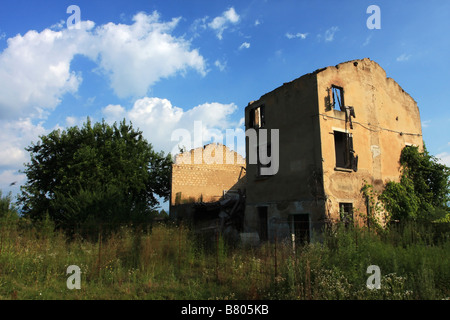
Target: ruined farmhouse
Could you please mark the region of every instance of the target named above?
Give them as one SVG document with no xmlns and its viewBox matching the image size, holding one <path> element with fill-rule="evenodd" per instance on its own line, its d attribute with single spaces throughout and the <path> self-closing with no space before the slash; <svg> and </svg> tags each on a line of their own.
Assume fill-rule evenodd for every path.
<svg viewBox="0 0 450 320">
<path fill-rule="evenodd" d="M 269 240 L 294 237 L 298 240 L 310 240 L 315 231 L 320 232 L 325 223 L 332 223 L 340 220 L 361 225 L 367 223 L 368 205 L 360 189 L 367 183 L 374 186 L 375 190 L 381 191 L 386 182 L 400 180 L 400 151 L 407 145 L 423 146 L 420 117 L 417 102 L 392 79 L 386 77 L 386 73 L 377 63 L 366 58 L 347 62 L 317 70 L 287 83 L 249 103 L 245 110 L 246 133 L 250 129 L 257 134 L 248 135 L 246 140 L 245 177 L 239 188 L 245 195 L 245 201 L 241 233 L 257 233 L 260 240 Z M 192 196 L 198 197 L 198 192 L 202 194 L 202 202 L 221 199 L 210 198 L 220 196 L 220 189 L 230 189 L 238 180 L 238 167 L 228 172 L 231 179 L 225 185 L 213 186 L 200 177 L 203 165 L 197 164 L 198 169 L 190 168 Z M 179 185 L 183 175 L 179 174 L 181 169 L 177 163 L 173 166 L 171 210 L 176 208 L 177 194 L 188 194 L 187 189 L 183 192 Z M 265 161 L 260 161 L 260 150 L 263 146 L 267 154 Z M 274 168 L 272 161 L 278 161 L 271 174 L 269 168 Z M 267 140 L 261 139 L 263 134 L 267 136 Z"/>
<path fill-rule="evenodd" d="M 243 223 L 246 179 L 245 160 L 241 155 L 221 144 L 208 144 L 208 145 L 180 153 L 176 157 L 172 166 L 171 183 L 170 218 L 194 224 L 197 231 L 219 231 L 233 233 L 235 238 L 238 237 L 237 232 L 244 232 Z"/>
</svg>

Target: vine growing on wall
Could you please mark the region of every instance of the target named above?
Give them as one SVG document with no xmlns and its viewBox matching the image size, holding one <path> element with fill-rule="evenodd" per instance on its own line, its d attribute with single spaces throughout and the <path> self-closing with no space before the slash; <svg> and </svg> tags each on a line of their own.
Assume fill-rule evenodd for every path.
<svg viewBox="0 0 450 320">
<path fill-rule="evenodd" d="M 378 231 L 382 230 L 386 224 L 390 219 L 390 214 L 385 209 L 383 205 L 379 199 L 380 194 L 374 190 L 373 186 L 365 181 L 365 183 L 362 188 L 361 192 L 366 201 L 367 213 L 367 224 L 369 228 L 372 227 Z"/>
</svg>

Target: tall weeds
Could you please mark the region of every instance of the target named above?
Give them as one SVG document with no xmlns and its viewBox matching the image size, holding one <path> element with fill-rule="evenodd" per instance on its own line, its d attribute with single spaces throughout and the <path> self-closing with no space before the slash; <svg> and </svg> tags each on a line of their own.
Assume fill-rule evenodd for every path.
<svg viewBox="0 0 450 320">
<path fill-rule="evenodd" d="M 61 232 L 54 231 L 50 221 L 45 221 L 40 225 L 31 225 L 20 219 L 0 222 L 0 299 L 448 299 L 450 295 L 450 241 L 447 233 L 436 234 L 436 229 L 429 226 L 408 225 L 394 228 L 381 234 L 365 229 L 337 226 L 324 232 L 321 242 L 294 246 L 289 242 L 264 243 L 257 247 L 230 247 L 219 235 L 200 239 L 186 227 L 167 224 L 156 225 L 151 228 L 123 226 L 106 235 L 101 234 L 89 240 L 76 235 L 69 238 Z M 69 290 L 66 286 L 67 275 L 66 271 L 69 264 L 81 267 L 81 290 Z M 366 271 L 369 265 L 378 265 L 381 271 L 381 289 L 370 290 L 365 286 L 369 275 Z"/>
</svg>

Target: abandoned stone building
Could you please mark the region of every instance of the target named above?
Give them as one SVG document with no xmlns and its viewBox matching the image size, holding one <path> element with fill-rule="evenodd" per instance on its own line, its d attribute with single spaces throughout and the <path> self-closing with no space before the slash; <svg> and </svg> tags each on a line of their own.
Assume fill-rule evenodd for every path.
<svg viewBox="0 0 450 320">
<path fill-rule="evenodd" d="M 368 207 L 360 190 L 366 182 L 380 192 L 387 181 L 399 181 L 400 171 L 399 159 L 402 149 L 407 145 L 423 146 L 420 117 L 417 103 L 392 79 L 386 77 L 386 73 L 377 63 L 366 58 L 342 63 L 335 66 L 320 69 L 287 83 L 252 102 L 245 108 L 246 129 L 255 128 L 259 135 L 262 129 L 267 129 L 267 154 L 278 152 L 279 168 L 275 175 L 261 175 L 261 163 L 250 164 L 247 156 L 247 175 L 245 221 L 246 229 L 257 231 L 262 240 L 294 236 L 299 240 L 309 240 L 313 234 L 318 234 L 325 223 L 342 220 L 359 224 L 366 224 Z M 246 153 L 253 152 L 257 154 L 260 144 L 247 138 Z M 279 129 L 279 141 L 271 141 L 271 129 Z"/>
<path fill-rule="evenodd" d="M 189 151 L 182 152 L 175 157 L 171 175 L 170 218 L 194 223 L 198 231 L 205 231 L 219 227 L 221 231 L 237 233 L 243 231 L 243 220 L 245 200 L 245 187 L 246 183 L 245 160 L 242 156 L 226 147 L 225 145 L 212 143 Z"/>
<path fill-rule="evenodd" d="M 195 149 L 178 156 L 172 170 L 171 216 L 193 216 L 192 212 L 199 212 L 206 217 L 212 209 L 215 216 L 229 217 L 232 210 L 225 205 L 224 190 L 237 190 L 246 196 L 241 197 L 239 215 L 233 217 L 242 220 L 238 231 L 242 234 L 258 234 L 260 241 L 286 238 L 309 242 L 314 234 L 319 234 L 324 224 L 341 220 L 362 225 L 367 222 L 368 207 L 360 189 L 367 183 L 373 185 L 375 190 L 381 191 L 387 181 L 399 181 L 400 171 L 399 161 L 401 150 L 408 145 L 423 147 L 420 117 L 417 103 L 375 62 L 367 58 L 346 62 L 314 71 L 283 85 L 253 101 L 245 108 L 246 144 L 245 164 L 237 163 L 245 159 L 222 146 L 213 145 L 196 152 L 197 156 L 202 156 L 204 152 L 223 147 L 225 154 L 233 154 L 237 162 L 232 164 L 206 164 L 201 161 L 194 165 Z M 191 202 L 190 209 L 183 208 L 183 202 Z M 263 134 L 267 136 L 267 141 L 262 140 Z"/>
</svg>

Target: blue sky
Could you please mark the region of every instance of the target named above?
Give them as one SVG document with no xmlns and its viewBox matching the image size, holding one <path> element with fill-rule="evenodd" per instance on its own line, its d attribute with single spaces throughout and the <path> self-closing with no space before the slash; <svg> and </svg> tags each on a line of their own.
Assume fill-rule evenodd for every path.
<svg viewBox="0 0 450 320">
<path fill-rule="evenodd" d="M 431 153 L 450 166 L 450 103 L 448 97 L 450 82 L 450 21 L 450 1 L 325 1 L 282 1 L 266 0 L 242 1 L 186 0 L 72 1 L 54 0 L 50 1 L 0 0 L 0 189 L 5 193 L 11 191 L 15 194 L 27 179 L 19 172 L 30 155 L 23 149 L 54 129 L 83 124 L 87 116 L 98 122 L 104 119 L 111 123 L 125 118 L 140 129 L 157 150 L 172 151 L 178 142 L 171 141 L 171 135 L 177 127 L 192 130 L 194 121 L 202 121 L 205 137 L 215 137 L 226 129 L 242 130 L 245 105 L 265 93 L 306 73 L 345 61 L 367 57 L 375 61 L 417 101 L 420 111 L 425 144 Z M 366 12 L 370 4 L 380 7 L 381 29 L 368 29 L 365 21 L 372 15 Z M 71 4 L 80 7 L 80 29 L 68 28 L 66 21 L 72 14 L 66 11 Z"/>
</svg>

